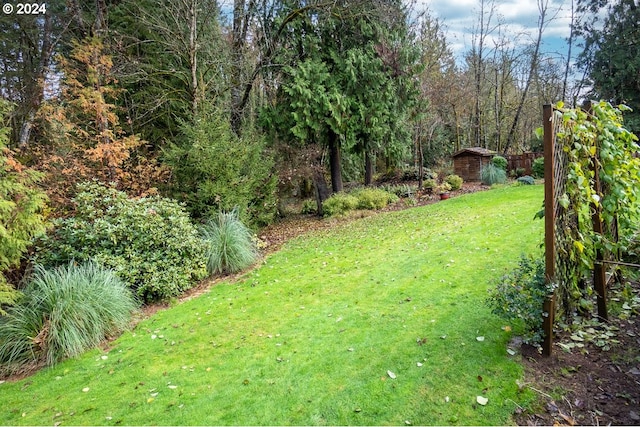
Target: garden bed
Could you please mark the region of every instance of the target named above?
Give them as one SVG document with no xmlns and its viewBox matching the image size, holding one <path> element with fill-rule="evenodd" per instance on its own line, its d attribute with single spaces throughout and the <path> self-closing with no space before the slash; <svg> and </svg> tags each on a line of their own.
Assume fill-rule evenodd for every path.
<svg viewBox="0 0 640 427">
<path fill-rule="evenodd" d="M 524 386 L 534 390 L 539 396 L 539 404 L 526 411 L 519 411 L 514 418 L 519 425 L 640 425 L 640 319 L 635 315 L 628 319 L 610 318 L 609 327 L 618 331 L 615 337 L 619 342 L 606 351 L 592 343 L 585 343 L 584 349 L 573 349 L 570 353 L 562 350 L 558 344 L 572 343 L 570 334 L 562 334 L 557 338 L 552 357 L 544 357 L 534 348 L 526 345 L 522 347 L 522 362 L 525 368 Z M 637 283 L 634 287 L 636 294 L 639 287 Z"/>
</svg>

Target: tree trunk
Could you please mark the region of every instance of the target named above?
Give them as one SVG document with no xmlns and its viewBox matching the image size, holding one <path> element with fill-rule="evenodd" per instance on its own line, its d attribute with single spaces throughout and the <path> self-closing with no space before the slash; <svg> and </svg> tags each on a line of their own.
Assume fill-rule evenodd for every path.
<svg viewBox="0 0 640 427">
<path fill-rule="evenodd" d="M 367 186 L 372 185 L 373 181 L 373 160 L 371 155 L 368 150 L 366 151 L 365 152 L 365 185 Z"/>
<path fill-rule="evenodd" d="M 197 13 L 195 1 L 192 0 L 189 8 L 189 55 L 190 67 L 191 81 L 192 103 L 191 107 L 193 116 L 196 116 L 198 109 L 198 97 L 199 99 L 198 90 L 198 66 L 197 49 L 198 51 L 197 42 Z"/>
<path fill-rule="evenodd" d="M 339 192 L 343 190 L 343 185 L 341 173 L 341 153 L 340 146 L 339 137 L 333 130 L 329 130 L 328 140 L 329 144 L 330 156 L 330 163 L 332 187 L 333 192 Z"/>
<path fill-rule="evenodd" d="M 422 125 L 420 125 L 420 131 L 417 138 L 417 146 L 418 168 L 418 190 L 423 190 L 424 172 L 424 165 L 423 167 L 424 161 L 423 153 L 422 136 Z"/>
<path fill-rule="evenodd" d="M 40 58 L 37 71 L 34 77 L 34 89 L 31 95 L 30 106 L 28 111 L 20 128 L 18 146 L 22 149 L 28 146 L 32 130 L 36 115 L 40 108 L 44 98 L 45 82 L 52 54 L 52 26 L 51 19 L 49 14 L 45 14 L 44 17 L 42 41 L 40 52 Z"/>
<path fill-rule="evenodd" d="M 329 190 L 322 169 L 318 168 L 319 169 L 315 170 L 312 177 L 315 189 L 315 195 L 317 206 L 317 212 L 319 216 L 323 216 L 323 208 L 322 204 L 329 196 Z"/>
</svg>

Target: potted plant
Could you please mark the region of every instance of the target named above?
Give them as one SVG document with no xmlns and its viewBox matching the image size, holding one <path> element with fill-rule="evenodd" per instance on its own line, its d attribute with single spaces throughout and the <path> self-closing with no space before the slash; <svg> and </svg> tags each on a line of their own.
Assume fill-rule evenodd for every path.
<svg viewBox="0 0 640 427">
<path fill-rule="evenodd" d="M 436 187 L 436 191 L 440 196 L 440 200 L 444 200 L 449 198 L 449 191 L 451 190 L 451 186 L 448 182 L 443 182 Z"/>
</svg>

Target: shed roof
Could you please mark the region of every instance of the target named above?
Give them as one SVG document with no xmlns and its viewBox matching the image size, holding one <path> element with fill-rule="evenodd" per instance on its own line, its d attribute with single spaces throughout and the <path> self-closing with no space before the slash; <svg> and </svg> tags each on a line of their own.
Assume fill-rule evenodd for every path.
<svg viewBox="0 0 640 427">
<path fill-rule="evenodd" d="M 468 148 L 465 148 L 460 150 L 451 156 L 456 157 L 465 154 L 469 154 L 483 156 L 492 156 L 498 153 L 494 152 L 496 151 L 489 150 L 485 148 L 479 147 L 472 147 Z"/>
</svg>

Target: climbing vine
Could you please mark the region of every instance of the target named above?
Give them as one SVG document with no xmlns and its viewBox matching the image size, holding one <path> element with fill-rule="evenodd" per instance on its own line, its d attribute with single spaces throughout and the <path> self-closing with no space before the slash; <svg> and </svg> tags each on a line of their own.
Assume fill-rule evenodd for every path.
<svg viewBox="0 0 640 427">
<path fill-rule="evenodd" d="M 555 109 L 556 119 L 562 123 L 556 137 L 567 158 L 566 191 L 558 201 L 572 219 L 564 229 L 565 239 L 570 239 L 560 255 L 570 268 L 565 268 L 565 289 L 559 289 L 565 302 L 572 306 L 586 302 L 585 295 L 591 293 L 591 289 L 580 282 L 592 270 L 596 252 L 600 250 L 610 254 L 623 254 L 627 247 L 633 224 L 640 218 L 640 160 L 637 156 L 640 149 L 637 136 L 625 129 L 623 125 L 623 113 L 631 109 L 623 105 L 615 107 L 607 102 L 592 102 L 588 108 L 565 109 L 562 103 L 557 104 Z M 595 214 L 603 222 L 604 233 L 595 233 L 592 219 Z"/>
</svg>

